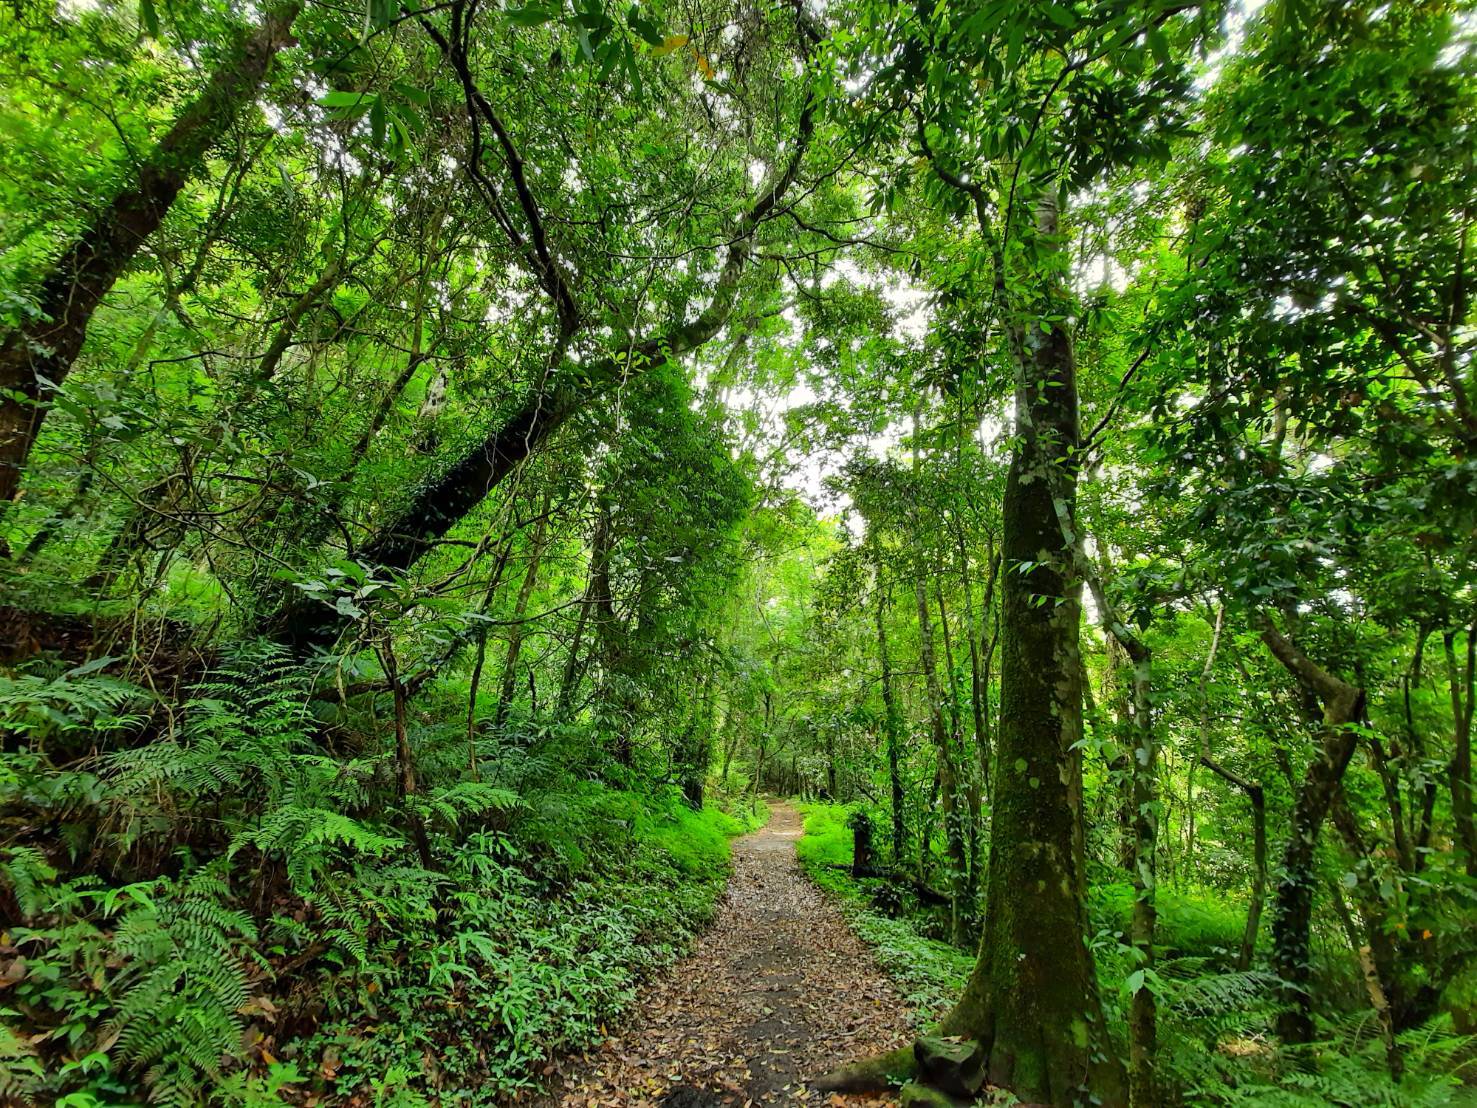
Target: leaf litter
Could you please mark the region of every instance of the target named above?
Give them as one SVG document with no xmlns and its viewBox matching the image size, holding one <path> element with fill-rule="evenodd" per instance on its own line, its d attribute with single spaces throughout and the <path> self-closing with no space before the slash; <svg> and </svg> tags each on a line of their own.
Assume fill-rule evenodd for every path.
<svg viewBox="0 0 1477 1108">
<path fill-rule="evenodd" d="M 542 1103 L 545 1108 L 747 1108 L 765 1105 L 829 1105 L 838 1108 L 883 1108 L 897 1103 L 894 1097 L 824 1094 L 811 1090 L 806 1082 L 842 1062 L 899 1046 L 913 1037 L 908 1007 L 837 909 L 802 873 L 793 849 L 801 834 L 801 816 L 792 808 L 777 803 L 766 827 L 733 843 L 733 872 L 714 922 L 688 958 L 647 984 L 624 1023 L 603 1045 L 565 1062 L 554 1091 Z"/>
</svg>

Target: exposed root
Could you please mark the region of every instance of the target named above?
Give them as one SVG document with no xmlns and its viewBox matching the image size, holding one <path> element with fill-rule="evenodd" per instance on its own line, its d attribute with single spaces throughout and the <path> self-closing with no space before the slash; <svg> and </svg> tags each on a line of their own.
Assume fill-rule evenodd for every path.
<svg viewBox="0 0 1477 1108">
<path fill-rule="evenodd" d="M 811 1083 L 811 1088 L 825 1092 L 856 1093 L 883 1091 L 910 1080 L 917 1075 L 918 1067 L 914 1047 L 910 1045 L 854 1062 L 827 1073 Z"/>
</svg>

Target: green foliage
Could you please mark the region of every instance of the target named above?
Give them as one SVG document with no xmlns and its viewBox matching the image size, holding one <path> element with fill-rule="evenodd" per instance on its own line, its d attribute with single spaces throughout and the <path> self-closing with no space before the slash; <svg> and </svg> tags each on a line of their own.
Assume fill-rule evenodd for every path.
<svg viewBox="0 0 1477 1108">
<path fill-rule="evenodd" d="M 179 4 L 14 2 L 0 17 L 0 542 L 0 915 L 4 920 L 0 1096 L 64 1103 L 486 1102 L 524 1092 L 544 1051 L 583 1045 L 708 915 L 726 870 L 726 840 L 762 819 L 759 791 L 808 795 L 801 863 L 838 896 L 917 1006 L 932 1013 L 960 988 L 968 955 L 919 936 L 945 928 L 964 947 L 991 895 L 989 859 L 1034 812 L 1062 816 L 1049 849 L 1086 857 L 1085 911 L 1072 884 L 1052 922 L 1089 942 L 1113 1048 L 1124 1055 L 1133 999 L 1157 1001 L 1166 1100 L 1437 1103 L 1471 1067 L 1461 1035 L 1477 1014 L 1471 749 L 1477 629 L 1477 304 L 1470 276 L 1477 173 L 1477 6 L 1470 0 L 1147 4 L 1118 0 L 633 4 Z M 1081 657 L 1083 723 L 1029 775 L 1001 752 L 1039 705 L 1009 695 L 1029 619 L 1075 610 L 1022 583 L 1061 575 L 1091 593 L 1090 619 L 1054 627 L 1058 659 Z M 1311 947 L 1313 1047 L 1276 1041 L 1294 981 Z M 851 880 L 852 819 L 864 813 L 896 881 Z M 1156 894 L 1157 934 L 1132 950 L 1133 880 Z M 1265 922 L 1245 971 L 1231 968 L 1256 896 Z M 1325 734 L 1330 688 L 1347 688 L 1356 726 Z M 1389 1027 L 1372 1012 L 1364 948 L 1392 1005 Z M 1034 480 L 1053 484 L 1049 518 L 1020 515 Z M 1071 803 L 1033 808 L 1025 789 L 1061 781 Z M 1021 474 L 1041 445 L 1066 446 L 1070 463 Z M 1307 892 L 1307 920 L 1272 902 Z"/>
<path fill-rule="evenodd" d="M 35 671 L 0 675 L 0 728 L 27 736 L 37 749 L 70 742 L 81 732 L 97 733 L 126 732 L 137 728 L 146 718 L 142 710 L 152 699 L 146 691 L 127 681 L 101 672 L 119 659 L 106 657 L 50 675 Z"/>
<path fill-rule="evenodd" d="M 122 1063 L 145 1072 L 151 1099 L 164 1104 L 190 1105 L 200 1101 L 204 1081 L 218 1079 L 221 1059 L 238 1053 L 244 1021 L 240 1013 L 250 995 L 246 969 L 258 936 L 256 926 L 245 913 L 228 907 L 229 887 L 222 879 L 201 871 L 180 885 L 164 882 L 154 889 L 128 889 L 129 898 L 143 902 L 120 917 L 111 940 L 125 967 L 111 985 L 117 1009 L 102 1029 Z"/>
<path fill-rule="evenodd" d="M 974 954 L 920 934 L 916 921 L 885 915 L 871 907 L 882 882 L 873 880 L 855 881 L 844 871 L 852 860 L 852 833 L 848 823 L 856 811 L 848 806 L 813 802 L 797 802 L 796 807 L 804 814 L 803 834 L 796 847 L 797 855 L 811 879 L 836 897 L 856 933 L 873 948 L 880 966 L 898 985 L 920 1027 L 942 1015 L 960 995 L 974 964 Z"/>
<path fill-rule="evenodd" d="M 251 645 L 228 657 L 185 699 L 171 736 L 107 757 L 96 799 L 111 846 L 150 859 L 172 849 L 180 875 L 112 885 L 92 877 L 69 878 L 37 847 L 10 847 L 0 858 L 0 893 L 19 908 L 22 924 L 10 933 L 24 972 L 10 996 L 65 1054 L 37 1051 L 21 1038 L 6 1038 L 3 1075 L 11 1087 L 87 1102 L 136 1082 L 158 1103 L 270 1105 L 301 1084 L 323 1090 L 325 1059 L 336 1090 L 375 1089 L 402 1102 L 453 1088 L 477 1104 L 529 1087 L 548 1052 L 588 1044 L 632 996 L 641 977 L 683 951 L 693 931 L 707 920 L 728 873 L 728 837 L 754 827 L 756 815 L 690 810 L 676 789 L 629 791 L 574 776 L 537 751 L 499 761 L 494 779 L 448 779 L 411 799 L 432 835 L 439 869 L 414 866 L 398 805 L 385 806 L 384 756 L 368 748 L 354 760 L 329 757 L 310 733 L 314 717 L 303 668 L 277 648 Z M 272 979 L 282 965 L 307 967 L 318 1027 L 304 1037 L 270 1044 L 280 1062 L 250 1069 L 252 1045 L 293 1002 Z M 434 730 L 420 740 L 430 753 L 448 734 Z M 204 865 L 193 860 L 202 849 L 218 852 Z"/>
<path fill-rule="evenodd" d="M 1161 886 L 1156 891 L 1157 926 L 1155 943 L 1170 957 L 1194 957 L 1220 961 L 1223 965 L 1233 960 L 1240 946 L 1245 927 L 1245 909 L 1234 897 L 1207 891 Z M 1089 906 L 1094 928 L 1109 928 L 1125 936 L 1129 932 L 1134 896 L 1133 886 L 1123 883 L 1095 883 L 1090 887 Z"/>
<path fill-rule="evenodd" d="M 846 806 L 802 801 L 797 807 L 804 817 L 802 838 L 797 845 L 797 855 L 802 863 L 812 871 L 831 866 L 849 865 L 852 859 L 853 835 L 848 823 L 850 812 Z"/>
<path fill-rule="evenodd" d="M 1289 1108 L 1323 1108 L 1328 1105 L 1368 1104 L 1394 1108 L 1417 1108 L 1470 1102 L 1461 1086 L 1470 1084 L 1476 1057 L 1472 1037 L 1453 1034 L 1450 1025 L 1439 1020 L 1404 1033 L 1397 1040 L 1405 1071 L 1400 1081 L 1389 1076 L 1386 1047 L 1365 1016 L 1329 1030 L 1313 1047 L 1292 1053 L 1279 1052 L 1266 1036 L 1265 1024 L 1250 1018 L 1241 1029 L 1226 1028 L 1207 1050 L 1206 1039 L 1184 1035 L 1184 1024 L 1174 1021 L 1164 1051 L 1164 1065 L 1186 1103 L 1223 1105 L 1266 1104 Z M 1237 988 L 1221 989 L 1224 1003 L 1237 1003 Z"/>
</svg>

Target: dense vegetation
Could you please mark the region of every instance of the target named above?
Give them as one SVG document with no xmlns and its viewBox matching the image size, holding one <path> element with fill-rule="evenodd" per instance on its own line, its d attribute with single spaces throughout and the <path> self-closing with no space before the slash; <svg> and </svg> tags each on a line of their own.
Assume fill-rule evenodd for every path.
<svg viewBox="0 0 1477 1108">
<path fill-rule="evenodd" d="M 983 1042 L 991 1081 L 1030 1101 L 1064 1104 L 1452 1102 L 1477 1072 L 1477 837 L 1471 751 L 1477 688 L 1477 330 L 1470 270 L 1477 177 L 1477 9 L 1463 1 L 967 0 L 440 2 L 21 0 L 0 10 L 0 662 L 0 1098 L 28 1104 L 498 1103 L 538 1083 L 549 1055 L 588 1042 L 709 916 L 727 871 L 726 838 L 762 821 L 764 792 L 811 797 L 801 854 L 944 1032 Z M 895 1055 L 843 1061 L 832 1085 L 874 1086 L 910 1065 Z"/>
</svg>

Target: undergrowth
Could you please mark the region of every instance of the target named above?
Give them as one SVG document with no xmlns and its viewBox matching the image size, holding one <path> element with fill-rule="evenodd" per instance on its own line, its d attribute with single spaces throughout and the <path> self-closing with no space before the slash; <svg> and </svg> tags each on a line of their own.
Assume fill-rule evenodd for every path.
<svg viewBox="0 0 1477 1108">
<path fill-rule="evenodd" d="M 1288 1108 L 1371 1105 L 1405 1108 L 1477 1103 L 1477 1041 L 1452 1029 L 1451 1017 L 1444 1013 L 1397 1038 L 1405 1073 L 1399 1081 L 1390 1076 L 1387 1045 L 1367 1008 L 1320 1024 L 1321 1038 L 1312 1047 L 1294 1052 L 1279 1048 L 1274 1035 L 1276 977 L 1259 967 L 1239 971 L 1231 964 L 1244 927 L 1244 907 L 1233 899 L 1193 890 L 1160 889 L 1156 948 L 1160 956 L 1152 973 L 1135 976 L 1126 936 L 1132 887 L 1114 883 L 1094 886 L 1088 898 L 1101 993 L 1110 1027 L 1125 1027 L 1132 986 L 1152 988 L 1158 994 L 1161 1098 L 1165 1105 L 1264 1105 Z M 874 951 L 882 968 L 899 985 L 921 1026 L 942 1015 L 960 995 L 975 961 L 974 954 L 920 934 L 929 921 L 923 909 L 905 892 L 883 880 L 851 877 L 853 806 L 800 801 L 805 828 L 796 853 L 812 881 L 836 896 L 853 929 Z"/>
<path fill-rule="evenodd" d="M 275 649 L 257 648 L 227 661 L 170 719 L 170 731 L 145 743 L 109 742 L 119 753 L 99 757 L 82 752 L 100 738 L 123 740 L 143 725 L 150 694 L 96 668 L 3 678 L 0 713 L 22 745 L 0 759 L 0 807 L 7 812 L 0 882 L 0 978 L 0 1103 L 53 1103 L 64 1108 L 140 1103 L 264 1105 L 352 1100 L 380 1105 L 492 1105 L 535 1085 L 550 1054 L 590 1043 L 629 1000 L 642 977 L 682 953 L 712 913 L 729 871 L 728 839 L 763 822 L 763 811 L 692 810 L 675 788 L 623 788 L 620 773 L 600 776 L 565 754 L 581 739 L 565 730 L 528 731 L 516 742 L 479 737 L 479 773 L 466 770 L 465 726 L 434 703 L 412 726 L 424 786 L 414 797 L 397 797 L 392 747 L 368 719 L 339 720 L 338 737 L 353 753 L 324 750 L 321 714 L 301 669 Z M 407 831 L 412 813 L 428 831 L 432 866 L 421 864 Z"/>
<path fill-rule="evenodd" d="M 804 801 L 795 803 L 804 818 L 804 832 L 797 845 L 797 856 L 812 881 L 836 896 L 852 928 L 873 950 L 881 968 L 896 982 L 919 1027 L 940 1016 L 959 995 L 975 962 L 972 954 L 921 934 L 912 920 L 889 915 L 875 906 L 886 885 L 882 880 L 852 878 L 843 868 L 852 862 L 852 832 L 848 825 L 851 810 L 846 806 Z"/>
</svg>

